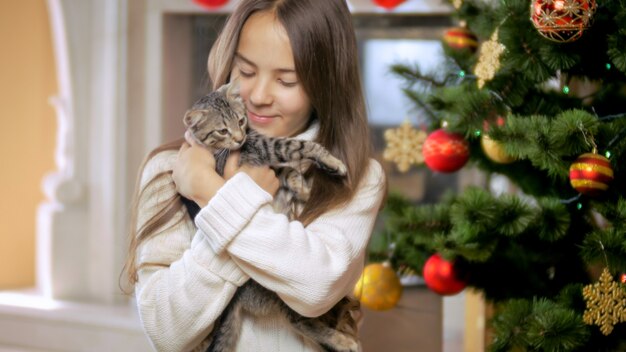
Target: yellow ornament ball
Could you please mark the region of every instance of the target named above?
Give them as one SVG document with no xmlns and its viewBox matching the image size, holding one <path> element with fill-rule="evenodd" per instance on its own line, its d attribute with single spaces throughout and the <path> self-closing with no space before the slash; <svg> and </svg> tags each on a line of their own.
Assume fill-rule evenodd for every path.
<svg viewBox="0 0 626 352">
<path fill-rule="evenodd" d="M 361 276 L 354 289 L 354 294 L 361 303 L 368 308 L 379 311 L 391 309 L 396 306 L 402 295 L 402 286 L 398 277 L 395 272 L 387 262 L 383 263 L 373 263 L 366 266 Z"/>
<path fill-rule="evenodd" d="M 497 163 L 504 164 L 508 164 L 513 162 L 516 159 L 505 152 L 500 143 L 491 139 L 487 134 L 482 134 L 481 141 L 481 145 L 484 152 L 489 159 Z"/>
</svg>

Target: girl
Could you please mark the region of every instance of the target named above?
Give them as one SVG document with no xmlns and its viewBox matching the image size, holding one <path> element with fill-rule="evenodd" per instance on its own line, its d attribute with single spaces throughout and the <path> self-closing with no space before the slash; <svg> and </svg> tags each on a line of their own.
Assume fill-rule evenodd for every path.
<svg viewBox="0 0 626 352">
<path fill-rule="evenodd" d="M 158 351 L 203 351 L 207 346 L 207 336 L 237 289 L 250 278 L 276 293 L 293 310 L 306 317 L 314 317 L 325 313 L 343 297 L 350 294 L 362 270 L 368 241 L 386 190 L 386 183 L 381 166 L 370 157 L 368 126 L 360 84 L 356 43 L 349 10 L 344 0 L 241 0 L 222 31 L 209 56 L 208 68 L 214 89 L 231 80 L 238 79 L 251 127 L 264 134 L 275 137 L 286 136 L 317 141 L 346 164 L 348 176 L 341 181 L 312 170 L 308 173 L 313 181 L 311 197 L 295 222 L 272 211 L 271 201 L 279 186 L 274 172 L 266 167 L 237 166 L 237 154 L 230 158 L 223 179 L 214 171 L 215 159 L 206 149 L 183 140 L 158 148 L 147 157 L 139 180 L 128 265 L 130 281 L 134 284 L 141 320 L 148 337 Z M 317 347 L 293 333 L 281 319 L 245 317 L 236 351 L 317 351 Z M 181 202 L 179 194 L 196 202 L 202 208 L 193 222 Z"/>
</svg>

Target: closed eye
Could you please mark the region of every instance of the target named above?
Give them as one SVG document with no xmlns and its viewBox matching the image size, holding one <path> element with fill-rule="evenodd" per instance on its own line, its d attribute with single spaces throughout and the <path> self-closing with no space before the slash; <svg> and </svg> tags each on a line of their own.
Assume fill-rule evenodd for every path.
<svg viewBox="0 0 626 352">
<path fill-rule="evenodd" d="M 228 129 L 223 129 L 216 131 L 220 134 L 224 135 L 228 133 Z"/>
<path fill-rule="evenodd" d="M 290 87 L 294 87 L 299 84 L 298 83 L 297 81 L 293 82 L 291 82 L 280 79 L 279 82 L 279 83 L 285 87 L 292 88 Z"/>
<path fill-rule="evenodd" d="M 239 72 L 241 76 L 245 78 L 249 78 L 253 76 L 254 76 L 254 72 L 247 72 L 240 69 Z"/>
</svg>

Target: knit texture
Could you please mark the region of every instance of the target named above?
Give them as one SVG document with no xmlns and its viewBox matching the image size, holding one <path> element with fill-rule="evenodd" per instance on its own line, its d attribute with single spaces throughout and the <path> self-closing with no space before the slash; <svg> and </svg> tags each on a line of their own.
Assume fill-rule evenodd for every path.
<svg viewBox="0 0 626 352">
<path fill-rule="evenodd" d="M 145 332 L 157 351 L 199 351 L 206 347 L 203 342 L 238 287 L 251 278 L 278 294 L 284 302 L 301 315 L 312 317 L 322 315 L 344 296 L 350 294 L 362 271 L 366 249 L 384 192 L 384 174 L 380 165 L 372 159 L 365 176 L 354 198 L 343 207 L 328 212 L 304 228 L 302 223 L 288 220 L 286 216 L 274 213 L 270 205 L 272 197 L 244 173 L 239 173 L 230 179 L 198 214 L 194 224 L 182 208 L 172 221 L 175 225 L 145 241 L 138 250 L 138 264 L 150 264 L 140 270 L 136 293 L 138 307 Z M 236 351 L 318 351 L 315 347 L 291 331 L 284 319 L 245 317 Z M 141 184 L 145 191 L 139 203 L 139 227 L 156 212 L 155 206 L 176 192 L 170 174 L 149 183 L 156 175 L 172 169 L 177 151 L 167 151 L 154 156 L 147 164 L 143 172 Z M 298 138 L 313 139 L 318 127 L 314 125 Z"/>
</svg>

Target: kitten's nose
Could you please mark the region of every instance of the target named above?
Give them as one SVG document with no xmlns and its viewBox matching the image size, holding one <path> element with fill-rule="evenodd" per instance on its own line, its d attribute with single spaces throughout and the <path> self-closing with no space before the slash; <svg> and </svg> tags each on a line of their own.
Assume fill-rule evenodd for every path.
<svg viewBox="0 0 626 352">
<path fill-rule="evenodd" d="M 242 133 L 237 133 L 233 135 L 233 140 L 239 144 L 243 144 L 245 137 Z"/>
</svg>

